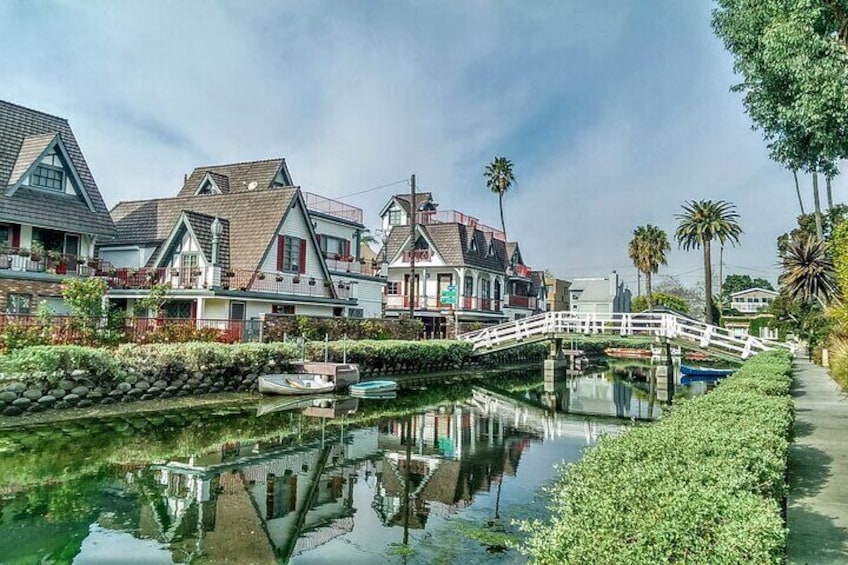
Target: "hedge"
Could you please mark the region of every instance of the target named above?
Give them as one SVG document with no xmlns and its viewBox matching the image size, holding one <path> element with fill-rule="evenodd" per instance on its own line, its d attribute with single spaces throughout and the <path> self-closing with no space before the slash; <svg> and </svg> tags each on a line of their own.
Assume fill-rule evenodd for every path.
<svg viewBox="0 0 848 565">
<path fill-rule="evenodd" d="M 546 522 L 535 521 L 522 524 L 530 535 L 521 550 L 542 564 L 614 564 L 697 563 L 701 564 L 782 563 L 787 539 L 781 509 L 786 493 L 785 477 L 788 447 L 795 413 L 789 395 L 791 362 L 787 353 L 763 353 L 746 362 L 736 374 L 705 396 L 682 402 L 658 423 L 633 429 L 617 438 L 605 438 L 580 461 L 563 469 L 561 476 L 550 489 L 552 518 Z"/>
</svg>

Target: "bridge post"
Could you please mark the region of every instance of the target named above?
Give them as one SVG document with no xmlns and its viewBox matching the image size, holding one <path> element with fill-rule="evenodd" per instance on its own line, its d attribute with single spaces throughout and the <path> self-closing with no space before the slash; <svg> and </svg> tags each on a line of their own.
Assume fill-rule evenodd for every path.
<svg viewBox="0 0 848 565">
<path fill-rule="evenodd" d="M 554 390 L 558 370 L 565 366 L 566 361 L 563 349 L 563 342 L 562 338 L 554 338 L 550 344 L 549 357 L 544 360 L 544 388 L 545 392 L 553 392 Z"/>
</svg>

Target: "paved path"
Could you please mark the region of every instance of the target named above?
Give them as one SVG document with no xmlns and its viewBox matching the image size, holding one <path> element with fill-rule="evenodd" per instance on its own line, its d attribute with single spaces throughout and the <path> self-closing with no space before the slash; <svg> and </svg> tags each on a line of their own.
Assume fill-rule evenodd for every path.
<svg viewBox="0 0 848 565">
<path fill-rule="evenodd" d="M 796 442 L 791 446 L 789 459 L 790 483 L 788 518 L 788 555 L 790 564 L 848 564 L 848 397 L 830 377 L 825 369 L 800 359 L 795 364 L 796 370 L 792 393 L 796 408 Z"/>
</svg>

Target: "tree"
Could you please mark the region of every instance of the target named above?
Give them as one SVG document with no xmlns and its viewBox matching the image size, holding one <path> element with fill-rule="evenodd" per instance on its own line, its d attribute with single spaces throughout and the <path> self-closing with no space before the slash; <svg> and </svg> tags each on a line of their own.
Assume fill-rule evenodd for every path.
<svg viewBox="0 0 848 565">
<path fill-rule="evenodd" d="M 778 237 L 777 241 L 778 255 L 781 256 L 786 252 L 791 241 L 795 239 L 801 239 L 805 237 L 818 237 L 816 229 L 815 214 L 802 215 L 797 220 L 798 226 L 792 230 Z M 823 238 L 826 241 L 832 241 L 835 227 L 843 221 L 848 219 L 848 206 L 841 204 L 836 204 L 822 216 Z"/>
<path fill-rule="evenodd" d="M 689 307 L 686 300 L 676 295 L 658 291 L 653 294 L 654 306 L 666 308 L 685 314 L 689 314 Z M 650 310 L 647 303 L 647 299 L 644 295 L 634 298 L 631 304 L 631 312 L 640 312 Z"/>
<path fill-rule="evenodd" d="M 713 311 L 711 247 L 712 240 L 718 240 L 723 247 L 727 242 L 735 246 L 739 241 L 742 230 L 738 222 L 739 215 L 734 204 L 721 200 L 686 201 L 682 206 L 684 212 L 675 216 L 680 222 L 675 235 L 680 247 L 687 251 L 696 248 L 702 248 L 704 256 L 705 292 L 705 319 L 708 324 L 712 324 L 714 320 Z"/>
<path fill-rule="evenodd" d="M 776 0 L 718 0 L 718 6 L 713 13 L 713 28 L 734 58 L 734 68 L 742 81 L 731 89 L 744 94 L 743 103 L 756 128 L 761 130 L 770 150 L 771 157 L 793 171 L 802 170 L 812 174 L 816 230 L 819 239 L 823 238 L 823 231 L 817 173 L 822 172 L 827 180 L 837 174 L 836 160 L 848 156 L 848 73 L 848 5 L 841 0 L 808 1 Z"/>
<path fill-rule="evenodd" d="M 503 210 L 503 198 L 513 185 L 515 181 L 512 162 L 508 159 L 504 157 L 495 157 L 491 163 L 486 166 L 483 176 L 487 179 L 486 184 L 491 191 L 498 194 L 500 217 L 505 240 L 507 241 Z"/>
<path fill-rule="evenodd" d="M 791 299 L 809 303 L 817 301 L 824 307 L 832 300 L 836 299 L 839 293 L 833 261 L 827 252 L 827 244 L 820 239 L 808 237 L 791 241 L 785 254 L 781 257 L 782 263 L 782 272 L 779 279 L 783 292 Z"/>
<path fill-rule="evenodd" d="M 652 275 L 658 271 L 660 265 L 667 265 L 666 252 L 670 251 L 670 247 L 666 233 L 661 229 L 650 224 L 636 228 L 633 232 L 634 236 L 628 247 L 629 256 L 638 270 L 646 275 L 646 304 L 649 311 L 653 306 L 652 293 Z"/>
</svg>

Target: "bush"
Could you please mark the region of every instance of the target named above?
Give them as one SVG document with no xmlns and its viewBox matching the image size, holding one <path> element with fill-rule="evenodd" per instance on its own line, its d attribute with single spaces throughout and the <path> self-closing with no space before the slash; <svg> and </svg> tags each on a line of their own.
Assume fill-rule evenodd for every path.
<svg viewBox="0 0 848 565">
<path fill-rule="evenodd" d="M 468 343 L 451 340 L 412 341 L 390 340 L 361 340 L 345 342 L 337 341 L 328 343 L 328 359 L 333 362 L 341 362 L 344 357 L 344 348 L 347 347 L 347 362 L 359 364 L 361 371 L 366 374 L 384 372 L 420 372 L 432 370 L 460 368 L 471 360 L 472 348 Z M 310 342 L 307 347 L 306 357 L 315 360 L 324 360 L 324 342 Z"/>
<path fill-rule="evenodd" d="M 352 340 L 416 340 L 421 337 L 424 327 L 420 320 L 398 319 L 361 319 L 337 317 L 331 318 L 317 318 L 302 316 L 267 316 L 263 331 L 267 341 L 281 341 L 286 335 L 290 338 L 304 336 L 310 340 L 323 340 L 327 335 L 331 341 L 340 340 L 345 336 Z"/>
<path fill-rule="evenodd" d="M 785 546 L 785 534 L 780 505 L 785 494 L 786 459 L 794 413 L 789 393 L 791 364 L 787 353 L 764 353 L 751 359 L 733 376 L 708 395 L 677 404 L 670 414 L 657 423 L 634 429 L 617 438 L 605 438 L 579 462 L 565 468 L 559 481 L 551 489 L 551 518 L 548 523 L 532 522 L 523 525 L 531 534 L 523 550 L 541 563 L 630 563 L 782 563 Z"/>
</svg>

